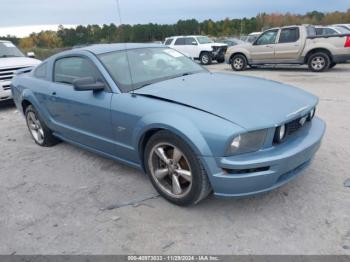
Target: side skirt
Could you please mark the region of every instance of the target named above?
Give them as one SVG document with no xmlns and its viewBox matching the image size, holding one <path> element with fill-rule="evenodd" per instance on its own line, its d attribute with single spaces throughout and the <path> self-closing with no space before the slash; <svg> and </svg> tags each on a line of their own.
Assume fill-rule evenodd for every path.
<svg viewBox="0 0 350 262">
<path fill-rule="evenodd" d="M 266 61 L 248 61 L 248 64 L 251 65 L 275 65 L 284 64 L 288 65 L 292 64 L 303 65 L 304 63 L 304 62 L 297 60 L 279 60 L 278 61 L 274 60 L 268 60 Z"/>
<path fill-rule="evenodd" d="M 140 165 L 141 164 L 139 164 L 125 160 L 96 149 L 80 143 L 74 141 L 64 137 L 59 134 L 55 133 L 52 134 L 63 141 L 81 148 L 104 157 L 114 160 L 122 164 L 124 164 L 131 167 L 143 172 L 144 174 L 144 171 Z"/>
</svg>

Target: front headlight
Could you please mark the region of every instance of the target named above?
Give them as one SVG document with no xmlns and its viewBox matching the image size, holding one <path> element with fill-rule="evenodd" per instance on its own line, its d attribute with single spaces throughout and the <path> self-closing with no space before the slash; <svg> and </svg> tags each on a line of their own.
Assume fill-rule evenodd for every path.
<svg viewBox="0 0 350 262">
<path fill-rule="evenodd" d="M 267 129 L 262 129 L 264 130 L 259 130 L 246 133 L 238 135 L 232 139 L 232 140 L 227 151 L 227 155 L 233 155 L 247 153 L 257 151 L 262 147 L 265 141 L 266 136 L 267 132 Z"/>
<path fill-rule="evenodd" d="M 310 112 L 308 116 L 308 119 L 306 120 L 311 121 L 315 115 L 316 109 L 317 108 L 313 108 Z"/>
<path fill-rule="evenodd" d="M 286 129 L 287 129 L 285 124 L 282 125 L 276 128 L 276 130 L 273 141 L 276 143 L 281 143 L 285 137 L 286 135 Z"/>
</svg>

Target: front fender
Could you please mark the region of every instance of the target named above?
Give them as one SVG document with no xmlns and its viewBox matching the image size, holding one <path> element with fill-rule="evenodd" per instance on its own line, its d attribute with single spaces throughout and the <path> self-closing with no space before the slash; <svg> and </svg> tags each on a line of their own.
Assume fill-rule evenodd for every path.
<svg viewBox="0 0 350 262">
<path fill-rule="evenodd" d="M 170 112 L 160 112 L 158 113 L 153 113 L 142 118 L 138 122 L 134 129 L 133 134 L 134 148 L 138 148 L 140 142 L 144 134 L 148 131 L 154 129 L 164 129 L 169 131 L 180 137 L 190 146 L 197 156 L 211 156 L 213 155 L 206 141 L 201 133 L 195 125 L 190 121 L 184 117 Z"/>
<path fill-rule="evenodd" d="M 252 60 L 251 59 L 251 58 L 249 50 L 244 47 L 240 46 L 233 46 L 228 49 L 225 56 L 226 60 L 229 61 L 233 55 L 238 54 L 244 54 L 248 61 Z"/>
</svg>

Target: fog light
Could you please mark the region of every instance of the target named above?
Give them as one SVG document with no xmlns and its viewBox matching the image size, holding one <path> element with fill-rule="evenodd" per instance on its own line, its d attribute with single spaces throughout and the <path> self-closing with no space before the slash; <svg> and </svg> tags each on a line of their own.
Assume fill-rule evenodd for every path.
<svg viewBox="0 0 350 262">
<path fill-rule="evenodd" d="M 285 138 L 286 134 L 286 126 L 284 125 L 282 125 L 277 128 L 275 133 L 274 142 L 279 143 Z"/>
</svg>

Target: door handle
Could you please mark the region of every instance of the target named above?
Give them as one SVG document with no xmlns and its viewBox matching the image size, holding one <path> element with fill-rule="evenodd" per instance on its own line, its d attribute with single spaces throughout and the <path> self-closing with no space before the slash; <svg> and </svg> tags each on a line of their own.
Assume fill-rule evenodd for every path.
<svg viewBox="0 0 350 262">
<path fill-rule="evenodd" d="M 56 94 L 56 92 L 51 92 L 53 93 L 51 94 L 55 96 Z"/>
</svg>

